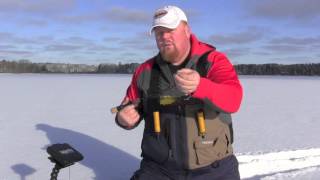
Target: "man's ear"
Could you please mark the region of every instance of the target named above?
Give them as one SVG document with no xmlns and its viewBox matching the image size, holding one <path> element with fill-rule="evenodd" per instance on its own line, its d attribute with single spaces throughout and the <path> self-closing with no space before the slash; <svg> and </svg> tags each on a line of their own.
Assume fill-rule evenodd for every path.
<svg viewBox="0 0 320 180">
<path fill-rule="evenodd" d="M 190 38 L 192 32 L 191 31 L 190 27 L 187 25 L 186 24 L 184 30 L 188 38 Z"/>
</svg>

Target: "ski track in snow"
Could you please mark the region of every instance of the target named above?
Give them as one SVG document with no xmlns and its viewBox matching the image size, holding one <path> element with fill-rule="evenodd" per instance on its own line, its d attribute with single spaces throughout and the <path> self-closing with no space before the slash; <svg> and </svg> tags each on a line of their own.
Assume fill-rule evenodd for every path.
<svg viewBox="0 0 320 180">
<path fill-rule="evenodd" d="M 237 155 L 239 163 L 239 168 L 242 179 L 248 179 L 252 180 L 259 179 L 291 179 L 303 174 L 320 169 L 320 148 L 311 148 L 313 149 L 297 150 L 283 151 L 258 154 L 242 154 Z"/>
</svg>

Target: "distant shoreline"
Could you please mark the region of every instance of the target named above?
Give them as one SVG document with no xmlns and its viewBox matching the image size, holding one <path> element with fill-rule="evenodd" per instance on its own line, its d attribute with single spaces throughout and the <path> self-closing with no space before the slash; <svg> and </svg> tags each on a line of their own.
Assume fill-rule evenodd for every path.
<svg viewBox="0 0 320 180">
<path fill-rule="evenodd" d="M 0 63 L 0 73 L 32 73 L 55 74 L 132 74 L 136 68 L 140 65 L 139 63 L 117 64 L 102 64 L 96 65 L 76 64 L 54 63 L 33 63 L 27 60 L 15 61 L 10 61 L 2 60 Z M 310 63 L 306 64 L 290 64 L 286 65 L 282 64 L 243 64 L 233 65 L 239 75 L 275 75 L 298 76 L 320 76 L 320 63 Z"/>
</svg>

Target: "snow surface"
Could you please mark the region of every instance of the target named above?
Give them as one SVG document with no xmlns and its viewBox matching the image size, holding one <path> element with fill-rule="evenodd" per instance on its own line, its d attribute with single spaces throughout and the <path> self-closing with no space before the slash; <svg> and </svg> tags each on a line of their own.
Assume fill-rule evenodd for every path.
<svg viewBox="0 0 320 180">
<path fill-rule="evenodd" d="M 0 74 L 0 145 L 0 180 L 38 180 L 49 179 L 53 164 L 47 159 L 46 146 L 55 143 L 68 143 L 84 155 L 84 160 L 70 167 L 61 170 L 58 179 L 63 180 L 71 179 L 82 180 L 126 180 L 138 168 L 140 159 L 140 147 L 143 124 L 130 132 L 115 126 L 114 117 L 110 112 L 110 108 L 120 102 L 131 79 L 131 75 L 85 75 L 35 74 Z M 319 134 L 320 122 L 320 77 L 249 76 L 240 76 L 244 91 L 244 99 L 240 111 L 233 116 L 235 139 L 234 148 L 240 164 L 240 171 L 242 179 L 262 179 L 266 180 L 281 179 L 308 179 L 315 180 L 320 178 L 320 138 Z"/>
</svg>

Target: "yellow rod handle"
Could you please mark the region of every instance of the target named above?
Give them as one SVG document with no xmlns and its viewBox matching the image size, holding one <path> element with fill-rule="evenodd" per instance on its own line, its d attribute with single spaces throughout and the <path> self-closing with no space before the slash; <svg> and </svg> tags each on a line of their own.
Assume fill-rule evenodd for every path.
<svg viewBox="0 0 320 180">
<path fill-rule="evenodd" d="M 155 133 L 160 133 L 161 132 L 160 123 L 160 118 L 159 111 L 155 111 L 154 113 L 153 111 L 154 123 L 154 129 Z"/>
<path fill-rule="evenodd" d="M 204 136 L 206 132 L 206 127 L 205 123 L 204 114 L 202 111 L 199 111 L 197 114 L 198 120 L 199 132 L 201 136 Z"/>
</svg>

